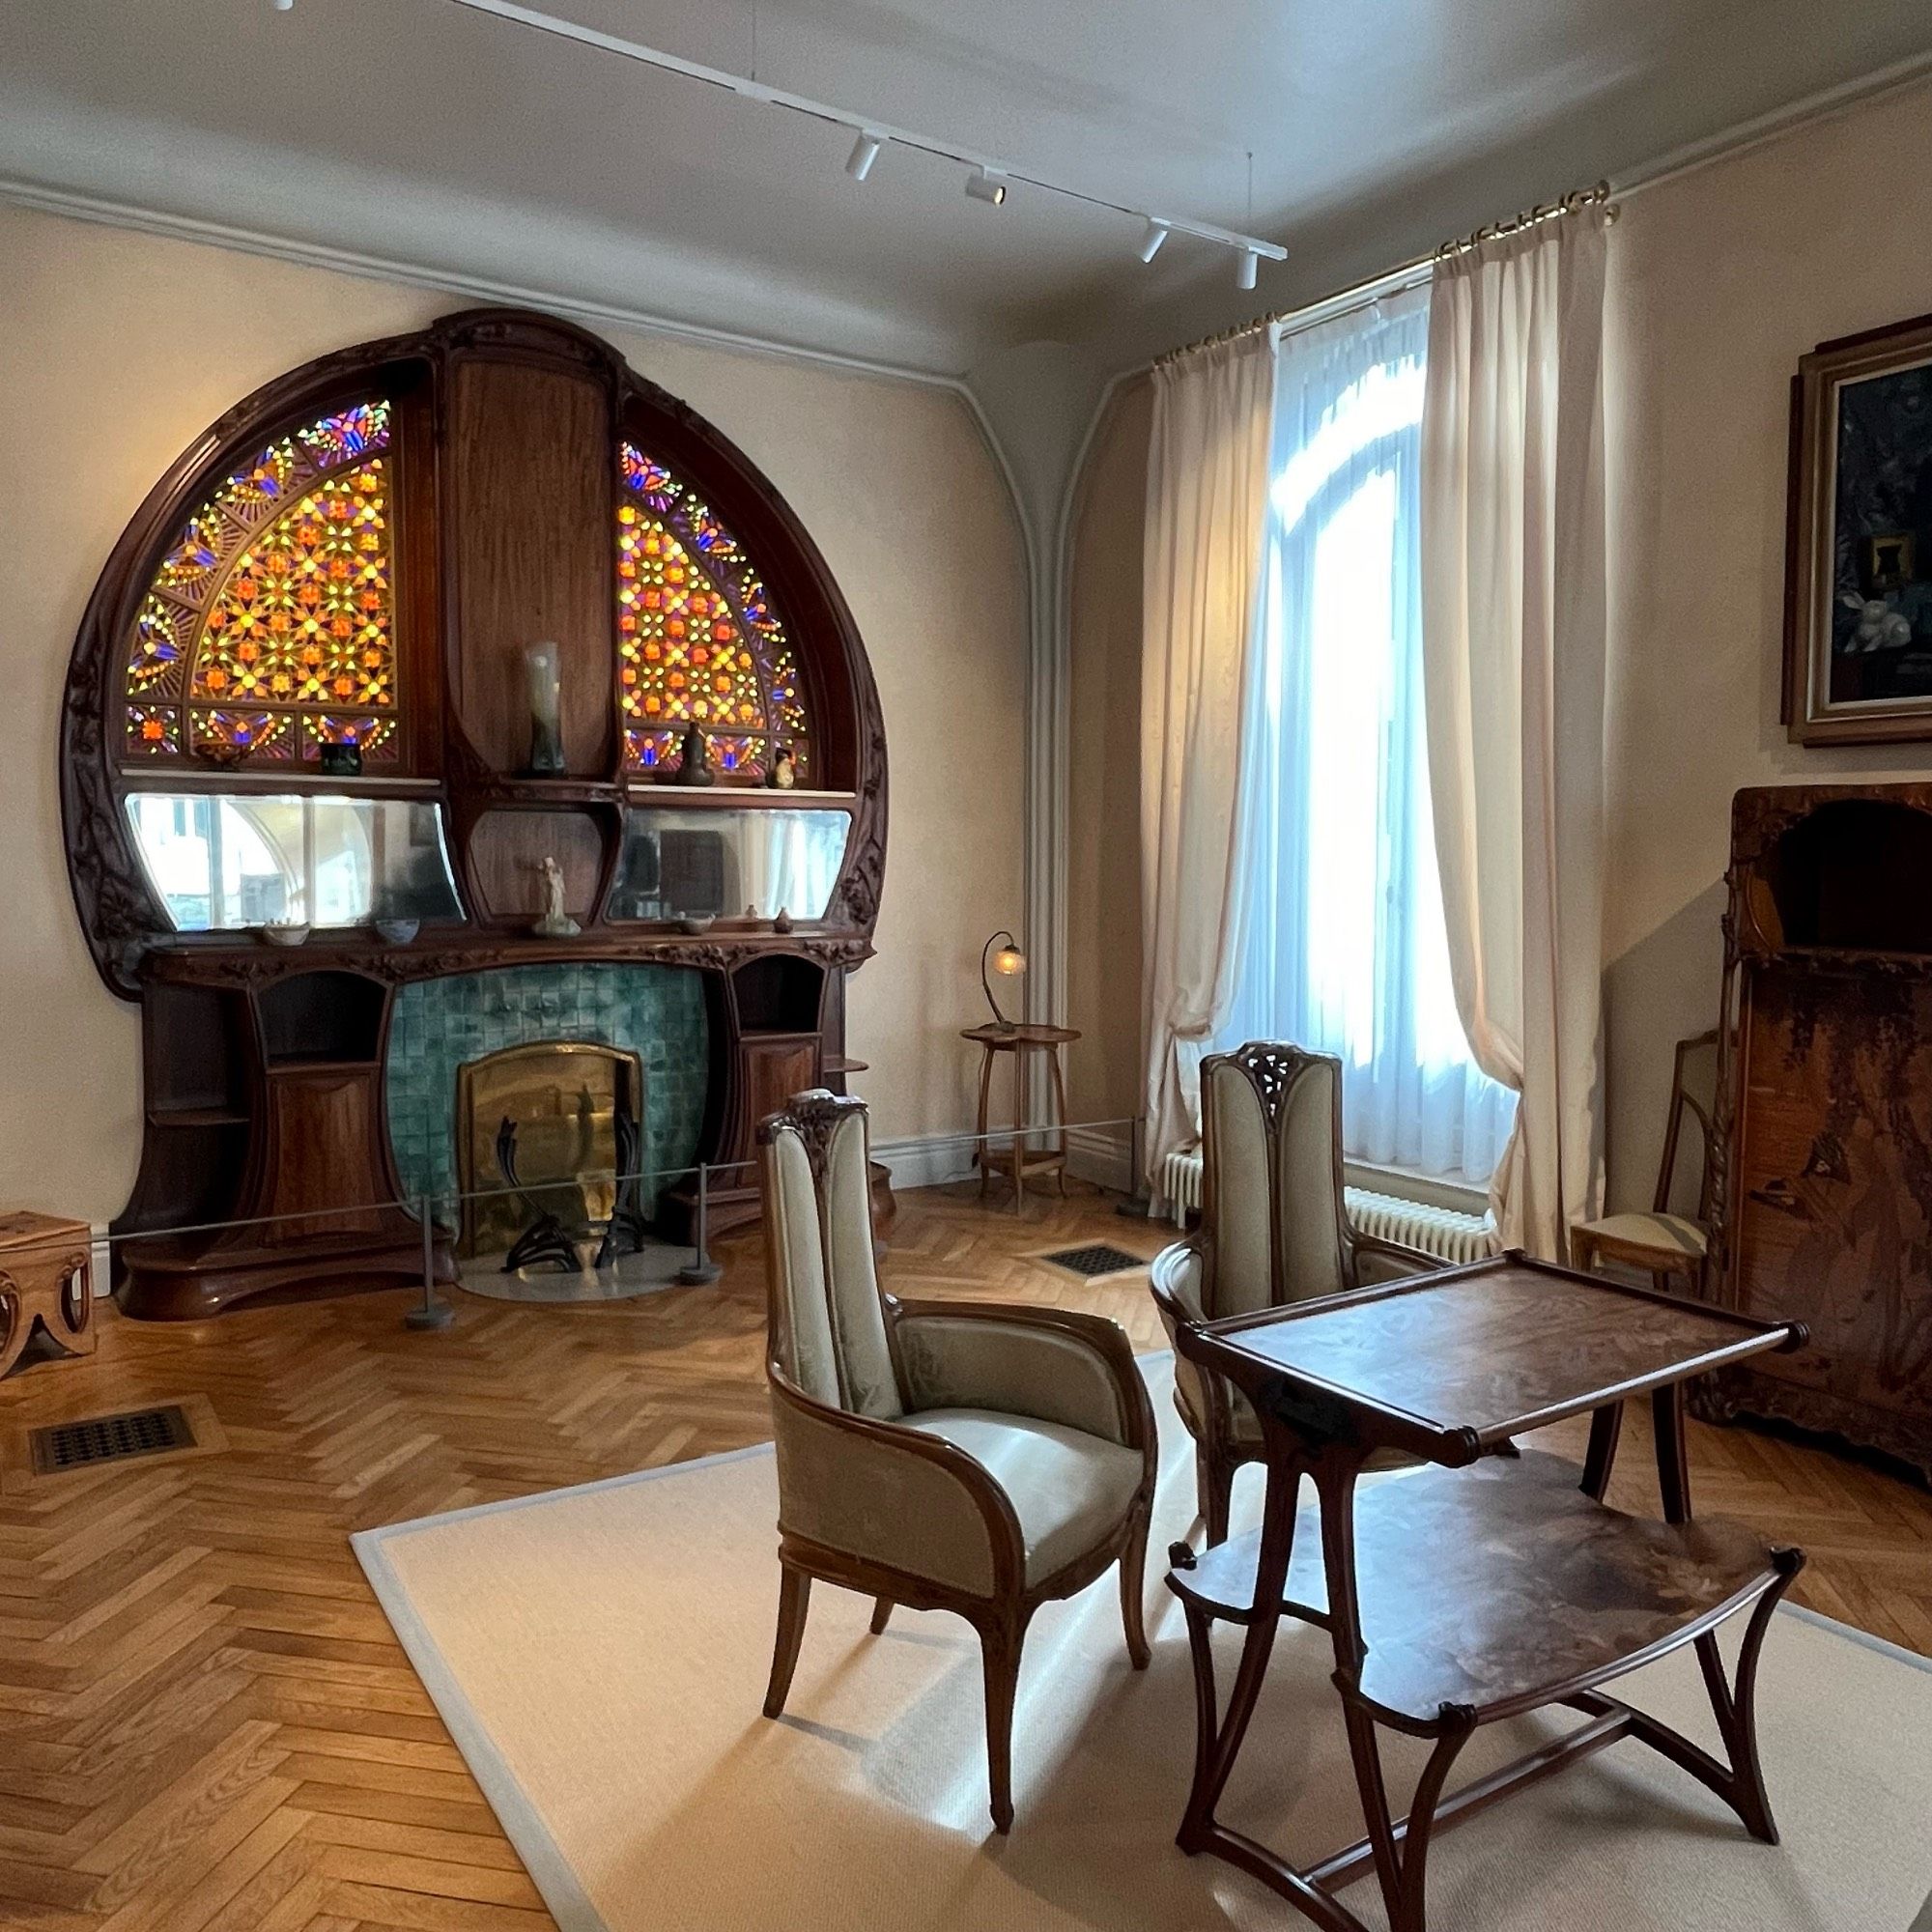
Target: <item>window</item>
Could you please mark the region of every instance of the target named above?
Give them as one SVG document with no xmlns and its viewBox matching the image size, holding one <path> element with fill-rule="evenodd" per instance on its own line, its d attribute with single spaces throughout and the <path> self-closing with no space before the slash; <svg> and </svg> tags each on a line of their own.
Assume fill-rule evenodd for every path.
<svg viewBox="0 0 1932 1932">
<path fill-rule="evenodd" d="M 1423 702 L 1419 579 L 1420 431 L 1427 341 L 1427 295 L 1421 291 L 1351 319 L 1286 338 L 1281 351 L 1261 660 L 1252 692 L 1259 752 L 1240 801 L 1247 895 L 1235 1011 L 1217 1045 L 1282 1037 L 1342 1059 L 1345 1148 L 1354 1159 L 1482 1182 L 1492 1174 L 1514 1118 L 1515 1096 L 1476 1068 L 1455 1007 L 1430 808 Z"/>
<path fill-rule="evenodd" d="M 390 406 L 371 398 L 311 422 L 270 443 L 196 510 L 160 564 L 138 610 L 126 672 L 125 754 L 132 764 L 197 756 L 240 762 L 318 762 L 326 745 L 355 744 L 365 763 L 394 762 L 399 701 L 391 585 Z"/>
<path fill-rule="evenodd" d="M 790 753 L 798 782 L 809 782 L 809 730 L 791 652 L 771 598 L 735 537 L 663 464 L 627 442 L 621 448 L 622 485 L 618 514 L 619 683 L 627 765 L 650 771 L 672 754 L 689 723 L 704 728 L 716 766 L 729 778 L 761 780 L 778 754 Z"/>
</svg>

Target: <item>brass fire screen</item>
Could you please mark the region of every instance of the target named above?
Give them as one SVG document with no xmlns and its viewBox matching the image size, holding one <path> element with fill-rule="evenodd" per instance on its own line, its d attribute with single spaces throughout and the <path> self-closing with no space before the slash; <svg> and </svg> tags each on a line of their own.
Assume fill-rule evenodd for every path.
<svg viewBox="0 0 1932 1932">
<path fill-rule="evenodd" d="M 538 1209 L 548 1209 L 568 1229 L 588 1235 L 613 1212 L 617 1189 L 610 1179 L 585 1179 L 585 1175 L 611 1176 L 617 1164 L 616 1116 L 620 1108 L 639 1126 L 643 1121 L 644 1074 L 639 1055 L 600 1044 L 583 1042 L 535 1042 L 503 1049 L 459 1067 L 457 1081 L 458 1184 L 466 1196 L 507 1186 L 497 1156 L 497 1136 L 506 1117 L 516 1125 L 516 1165 L 525 1193 L 487 1192 L 463 1200 L 459 1252 L 464 1258 L 507 1252 Z"/>
</svg>

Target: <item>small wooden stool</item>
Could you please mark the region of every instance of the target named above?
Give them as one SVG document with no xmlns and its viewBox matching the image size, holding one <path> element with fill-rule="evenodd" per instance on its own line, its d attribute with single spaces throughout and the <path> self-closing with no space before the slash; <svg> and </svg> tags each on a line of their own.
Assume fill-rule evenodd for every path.
<svg viewBox="0 0 1932 1932">
<path fill-rule="evenodd" d="M 0 1215 L 0 1377 L 15 1367 L 38 1322 L 69 1356 L 92 1355 L 96 1349 L 91 1264 L 92 1230 L 83 1222 L 22 1210 Z"/>
<path fill-rule="evenodd" d="M 996 1170 L 1010 1174 L 1016 1212 L 1023 1202 L 1025 1178 L 1030 1174 L 1057 1174 L 1061 1194 L 1065 1196 L 1066 1102 L 1060 1048 L 1082 1037 L 1077 1030 L 1056 1026 L 1021 1024 L 1004 1028 L 989 1024 L 963 1030 L 962 1037 L 982 1046 L 982 1063 L 979 1092 L 977 1163 L 980 1172 L 980 1193 L 983 1198 L 990 1174 Z M 1058 1124 L 1050 1146 L 1031 1150 L 1024 1144 L 1025 1059 L 1031 1051 L 1045 1054 L 1050 1070 Z M 1014 1056 L 1014 1136 L 997 1150 L 987 1141 L 990 1090 L 997 1056 L 1008 1052 Z"/>
</svg>

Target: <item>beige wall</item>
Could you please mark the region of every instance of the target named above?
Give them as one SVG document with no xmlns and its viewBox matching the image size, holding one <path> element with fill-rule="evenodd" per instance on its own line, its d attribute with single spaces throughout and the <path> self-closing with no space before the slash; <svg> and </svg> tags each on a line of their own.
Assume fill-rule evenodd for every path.
<svg viewBox="0 0 1932 1932">
<path fill-rule="evenodd" d="M 1932 760 L 1909 748 L 1808 750 L 1789 744 L 1778 722 L 1789 384 L 1800 356 L 1818 342 L 1932 310 L 1932 259 L 1918 240 L 1932 229 L 1932 89 L 1925 86 L 1819 122 L 1628 197 L 1610 249 L 1608 435 L 1611 605 L 1608 679 L 1608 838 L 1605 937 L 1610 1185 L 1618 1206 L 1646 1200 L 1654 1182 L 1674 1040 L 1715 1023 L 1721 959 L 1719 925 L 1731 794 L 1748 784 L 1926 775 Z M 1139 1007 L 1126 1005 L 1120 964 L 1133 936 L 1123 909 L 1138 898 L 1131 851 L 1136 735 L 1112 703 L 1138 681 L 1139 516 L 1144 490 L 1146 403 L 1122 391 L 1090 456 L 1074 552 L 1073 675 L 1076 693 L 1070 815 L 1073 1021 L 1102 1036 L 1094 1106 L 1131 1095 Z"/>
<path fill-rule="evenodd" d="M 1152 384 L 1139 378 L 1117 389 L 1094 439 L 1083 473 L 1070 532 L 1069 585 L 1067 959 L 1067 1022 L 1084 1033 L 1068 1061 L 1068 1106 L 1074 1122 L 1122 1119 L 1138 1111 L 1141 1089 L 1141 892 L 1139 863 L 1139 743 L 1143 525 Z"/>
<path fill-rule="evenodd" d="M 1932 227 L 1932 87 L 1845 112 L 1630 197 L 1612 241 L 1608 320 L 1611 628 L 1608 704 L 1609 841 L 1605 939 L 1611 1185 L 1619 1206 L 1646 1198 L 1655 1179 L 1673 1039 L 1715 1023 L 1722 954 L 1719 930 L 1731 794 L 1744 785 L 1924 775 L 1932 761 L 1919 748 L 1807 749 L 1788 743 L 1779 721 L 1789 384 L 1801 355 L 1821 341 L 1932 310 L 1932 262 L 1921 241 Z"/>
<path fill-rule="evenodd" d="M 0 209 L 0 783 L 8 806 L 0 871 L 0 1200 L 105 1219 L 121 1208 L 138 1156 L 140 1108 L 137 1014 L 101 988 L 81 943 L 65 871 L 55 783 L 61 682 L 83 605 L 116 537 L 156 478 L 211 421 L 262 382 L 314 355 L 368 336 L 411 328 L 463 304 L 439 294 L 20 211 Z M 823 551 L 859 620 L 881 690 L 889 736 L 892 820 L 877 957 L 851 983 L 849 1046 L 874 1069 L 854 1084 L 873 1102 L 880 1139 L 953 1130 L 971 1122 L 970 1073 L 954 1029 L 974 1019 L 978 946 L 1022 900 L 1023 846 L 1015 751 L 1024 738 L 1028 596 L 1021 538 L 1002 477 L 967 408 L 944 390 L 613 330 L 632 365 L 716 421 L 778 484 Z"/>
</svg>

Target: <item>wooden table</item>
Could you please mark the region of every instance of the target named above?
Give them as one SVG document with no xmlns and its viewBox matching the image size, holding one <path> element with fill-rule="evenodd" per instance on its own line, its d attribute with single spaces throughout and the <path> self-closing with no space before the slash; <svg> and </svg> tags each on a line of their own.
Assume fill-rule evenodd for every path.
<svg viewBox="0 0 1932 1932">
<path fill-rule="evenodd" d="M 961 1031 L 963 1038 L 981 1044 L 982 1058 L 979 1094 L 975 1162 L 980 1173 L 981 1197 L 993 1170 L 1008 1172 L 1013 1184 L 1015 1211 L 1023 1203 L 1025 1178 L 1031 1174 L 1056 1174 L 1063 1197 L 1065 1193 L 1066 1101 L 1060 1048 L 1082 1037 L 1078 1030 L 1044 1024 L 1019 1024 L 1008 1027 L 986 1024 Z M 1027 1057 L 1033 1053 L 1044 1054 L 1050 1070 L 1056 1122 L 1047 1146 L 1028 1147 L 1025 1118 Z M 1009 1052 L 1014 1058 L 1014 1130 L 1011 1139 L 997 1149 L 988 1141 L 990 1090 L 997 1057 Z"/>
<path fill-rule="evenodd" d="M 1180 1329 L 1179 1351 L 1240 1386 L 1262 1418 L 1268 1483 L 1262 1528 L 1201 1554 L 1177 1543 L 1168 1581 L 1185 1608 L 1197 1688 L 1196 1771 L 1179 1844 L 1225 1858 L 1279 1891 L 1326 1932 L 1365 1932 L 1334 1892 L 1373 1868 L 1394 1932 L 1425 1932 L 1425 1866 L 1432 1832 L 1626 1736 L 1645 1743 L 1725 1800 L 1754 1837 L 1776 1842 L 1756 1752 L 1752 1692 L 1770 1614 L 1803 1565 L 1803 1556 L 1724 1520 L 1692 1521 L 1683 1430 L 1683 1383 L 1704 1371 L 1805 1342 L 1801 1324 L 1766 1322 L 1512 1256 L 1342 1295 Z M 1296 1866 L 1214 1819 L 1256 1704 L 1281 1616 L 1326 1628 L 1368 1835 L 1311 1866 Z M 1727 1762 L 1599 1688 L 1688 1642 L 1695 1646 Z M 1633 1519 L 1603 1504 L 1625 1397 L 1648 1394 L 1654 1407 L 1663 1521 Z M 1444 1798 L 1452 1763 L 1479 1726 L 1555 1704 L 1587 1719 L 1564 1737 Z M 1392 1819 L 1384 1789 L 1378 1726 L 1434 1741 L 1407 1817 Z M 1586 1466 L 1516 1447 L 1517 1435 L 1584 1410 L 1594 1413 Z M 1209 1626 L 1217 1618 L 1247 1628 L 1226 1711 L 1218 1715 Z M 1355 1489 L 1363 1463 L 1379 1449 L 1402 1450 L 1433 1466 Z M 1714 1633 L 1727 1617 L 1750 1609 L 1735 1679 L 1728 1681 Z M 1304 1474 L 1316 1499 L 1296 1510 Z"/>
<path fill-rule="evenodd" d="M 14 1369 L 38 1323 L 71 1357 L 91 1354 L 95 1348 L 91 1264 L 91 1232 L 88 1223 L 26 1210 L 0 1214 L 0 1376 Z"/>
</svg>

